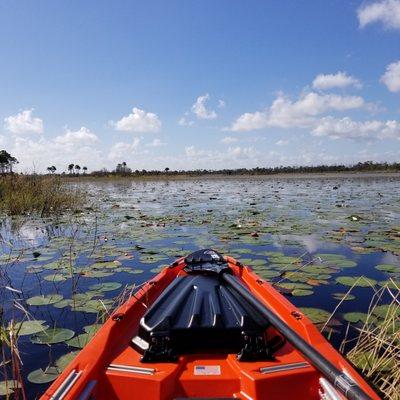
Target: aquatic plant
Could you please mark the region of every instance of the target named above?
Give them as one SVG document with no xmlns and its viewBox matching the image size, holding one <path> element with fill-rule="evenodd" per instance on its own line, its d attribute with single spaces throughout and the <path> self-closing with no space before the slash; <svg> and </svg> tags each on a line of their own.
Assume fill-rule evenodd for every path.
<svg viewBox="0 0 400 400">
<path fill-rule="evenodd" d="M 55 214 L 68 210 L 74 210 L 78 209 L 84 205 L 85 197 L 82 191 L 68 184 L 59 177 L 53 176 L 25 175 L 10 174 L 8 175 L 0 176 L 0 211 L 9 215 L 32 214 L 37 214 L 43 216 Z"/>
<path fill-rule="evenodd" d="M 26 398 L 23 379 L 21 371 L 22 367 L 22 363 L 20 353 L 18 347 L 18 332 L 24 327 L 16 325 L 13 319 L 6 326 L 3 320 L 3 312 L 1 309 L 0 341 L 2 361 L 0 365 L 1 370 L 0 391 L 0 396 L 6 396 L 8 400 L 13 395 L 12 399 L 17 399 L 21 398 L 25 400 Z"/>
<path fill-rule="evenodd" d="M 400 384 L 400 286 L 391 280 L 392 285 L 385 285 L 376 291 L 372 299 L 367 313 L 352 313 L 344 317 L 353 324 L 348 325 L 345 338 L 342 343 L 341 348 L 342 353 L 359 369 L 363 376 L 367 377 L 374 386 L 381 394 L 384 399 L 398 400 L 400 396 L 399 388 Z M 350 329 L 356 332 L 355 337 L 348 339 Z"/>
</svg>

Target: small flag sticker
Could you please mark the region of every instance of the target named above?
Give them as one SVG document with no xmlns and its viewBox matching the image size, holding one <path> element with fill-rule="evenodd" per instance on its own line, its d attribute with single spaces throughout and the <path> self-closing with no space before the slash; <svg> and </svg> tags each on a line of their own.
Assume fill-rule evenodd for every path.
<svg viewBox="0 0 400 400">
<path fill-rule="evenodd" d="M 194 375 L 221 375 L 221 369 L 219 365 L 199 365 L 194 367 Z"/>
</svg>

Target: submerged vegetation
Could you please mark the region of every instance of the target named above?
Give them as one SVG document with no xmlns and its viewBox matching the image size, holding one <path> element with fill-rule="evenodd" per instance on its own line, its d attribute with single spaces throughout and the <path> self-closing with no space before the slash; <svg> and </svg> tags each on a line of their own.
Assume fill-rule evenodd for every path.
<svg viewBox="0 0 400 400">
<path fill-rule="evenodd" d="M 84 196 L 82 191 L 73 187 L 60 179 L 60 177 L 54 176 L 26 175 L 8 174 L 0 177 L 0 211 L 9 215 L 32 214 L 38 214 L 41 216 L 56 214 L 68 210 L 74 210 L 84 205 Z"/>
</svg>

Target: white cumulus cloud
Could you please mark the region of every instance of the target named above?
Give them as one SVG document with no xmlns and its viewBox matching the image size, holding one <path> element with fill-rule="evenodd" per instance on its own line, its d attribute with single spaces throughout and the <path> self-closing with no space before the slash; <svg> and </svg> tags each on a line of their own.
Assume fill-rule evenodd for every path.
<svg viewBox="0 0 400 400">
<path fill-rule="evenodd" d="M 365 105 L 363 98 L 358 96 L 343 96 L 335 94 L 321 94 L 313 92 L 309 92 L 301 95 L 299 99 L 294 101 L 280 93 L 269 108 L 263 111 L 257 111 L 253 113 L 246 113 L 238 117 L 236 121 L 230 127 L 223 130 L 240 131 L 249 131 L 268 127 L 289 128 L 293 127 L 298 128 L 305 128 L 313 126 L 316 120 L 315 117 L 329 111 L 342 111 L 360 108 Z"/>
<path fill-rule="evenodd" d="M 151 112 L 147 112 L 138 108 L 134 107 L 129 115 L 122 117 L 118 122 L 114 123 L 115 129 L 119 131 L 132 132 L 158 132 L 161 127 L 161 122 L 157 114 Z"/>
<path fill-rule="evenodd" d="M 77 145 L 79 144 L 84 145 L 93 143 L 98 141 L 98 137 L 86 127 L 82 127 L 76 131 L 67 130 L 65 134 L 55 137 L 54 142 L 59 144 L 72 145 Z"/>
<path fill-rule="evenodd" d="M 196 101 L 192 106 L 191 108 L 192 112 L 196 115 L 198 119 L 213 119 L 217 118 L 217 114 L 214 110 L 210 110 L 206 108 L 206 103 L 210 98 L 209 94 L 208 93 L 206 94 L 198 97 Z"/>
<path fill-rule="evenodd" d="M 226 128 L 223 130 L 240 131 L 247 131 L 256 130 L 264 128 L 268 126 L 268 117 L 267 112 L 261 112 L 257 111 L 253 113 L 247 112 L 238 117 L 235 121 L 230 128 Z"/>
<path fill-rule="evenodd" d="M 400 139 L 400 122 L 393 120 L 381 121 L 377 120 L 365 121 L 355 121 L 348 117 L 346 117 L 339 119 L 331 117 L 324 117 L 319 122 L 317 126 L 313 129 L 312 134 L 315 136 L 326 136 L 335 139 L 343 138 L 352 139 L 378 139 L 395 138 Z"/>
<path fill-rule="evenodd" d="M 381 78 L 381 82 L 384 83 L 391 92 L 399 92 L 400 90 L 400 60 L 392 63 L 387 66 L 386 71 Z"/>
<path fill-rule="evenodd" d="M 287 128 L 294 127 L 305 127 L 310 126 L 313 122 L 313 117 L 329 111 L 341 111 L 359 108 L 364 105 L 364 100 L 358 96 L 342 96 L 334 94 L 320 94 L 311 92 L 301 96 L 297 101 L 292 101 L 281 94 L 273 103 L 269 112 L 269 125 L 275 127 Z"/>
<path fill-rule="evenodd" d="M 386 29 L 400 29 L 400 0 L 381 0 L 364 4 L 358 9 L 357 14 L 359 21 L 360 27 L 364 27 L 369 24 L 379 22 L 381 22 Z"/>
<path fill-rule="evenodd" d="M 282 139 L 278 140 L 275 144 L 279 146 L 285 146 L 289 144 L 289 141 L 287 140 Z"/>
<path fill-rule="evenodd" d="M 353 76 L 349 76 L 346 72 L 338 72 L 335 74 L 321 74 L 317 75 L 312 84 L 315 89 L 324 90 L 334 88 L 343 88 L 349 86 L 353 86 L 357 88 L 361 88 L 361 82 Z"/>
<path fill-rule="evenodd" d="M 32 116 L 33 109 L 30 109 L 19 112 L 18 114 L 4 118 L 5 128 L 13 134 L 35 133 L 39 134 L 43 133 L 43 123 L 42 119 Z"/>
</svg>

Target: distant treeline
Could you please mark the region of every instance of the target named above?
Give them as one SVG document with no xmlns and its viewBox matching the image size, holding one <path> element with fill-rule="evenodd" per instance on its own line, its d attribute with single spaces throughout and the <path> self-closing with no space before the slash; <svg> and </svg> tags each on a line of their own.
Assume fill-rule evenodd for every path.
<svg viewBox="0 0 400 400">
<path fill-rule="evenodd" d="M 86 176 L 155 176 L 164 175 L 172 176 L 187 175 L 191 176 L 208 175 L 270 175 L 274 174 L 307 173 L 345 172 L 372 172 L 377 171 L 396 172 L 400 172 L 400 163 L 379 163 L 368 161 L 350 165 L 328 165 L 306 166 L 292 166 L 264 167 L 231 169 L 211 170 L 207 169 L 185 170 L 170 170 L 168 167 L 163 170 L 132 170 L 128 167 L 120 168 L 120 163 L 114 171 L 103 169 L 99 171 L 94 171 Z"/>
<path fill-rule="evenodd" d="M 124 160 L 123 162 L 117 164 L 115 168 L 111 171 L 104 168 L 98 171 L 88 172 L 88 167 L 72 163 L 67 165 L 65 171 L 60 173 L 54 165 L 47 167 L 48 174 L 74 177 L 79 176 L 105 177 L 122 176 L 189 176 L 212 175 L 262 175 L 285 174 L 295 173 L 300 174 L 314 173 L 357 172 L 372 172 L 376 171 L 385 172 L 400 172 L 400 162 L 394 163 L 381 162 L 381 163 L 371 161 L 361 162 L 351 165 L 328 165 L 306 166 L 288 166 L 266 167 L 227 169 L 213 170 L 207 169 L 185 170 L 171 170 L 168 166 L 162 170 L 131 169 Z M 5 150 L 0 150 L 0 175 L 13 174 L 13 165 L 18 164 L 18 160 Z"/>
</svg>

